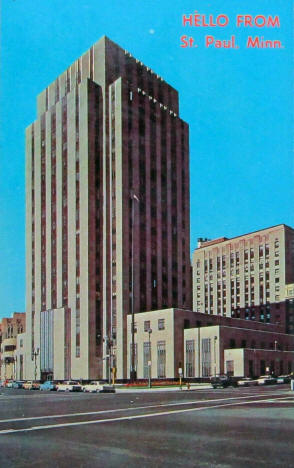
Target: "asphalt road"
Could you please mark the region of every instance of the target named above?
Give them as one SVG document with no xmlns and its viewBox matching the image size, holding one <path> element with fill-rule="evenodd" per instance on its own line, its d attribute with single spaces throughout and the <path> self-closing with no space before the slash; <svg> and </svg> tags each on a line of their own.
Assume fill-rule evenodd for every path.
<svg viewBox="0 0 294 468">
<path fill-rule="evenodd" d="M 289 391 L 289 385 L 230 389 L 182 391 L 160 393 L 98 394 L 63 393 L 2 389 L 0 396 L 0 468 L 13 467 L 80 467 L 173 467 L 182 466 L 187 467 L 294 467 L 294 392 Z"/>
</svg>

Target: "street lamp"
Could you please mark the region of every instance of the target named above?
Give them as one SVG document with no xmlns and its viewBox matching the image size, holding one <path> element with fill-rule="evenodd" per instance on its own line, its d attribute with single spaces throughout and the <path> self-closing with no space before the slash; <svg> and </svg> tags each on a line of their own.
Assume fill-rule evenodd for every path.
<svg viewBox="0 0 294 468">
<path fill-rule="evenodd" d="M 37 357 L 39 354 L 39 348 L 35 348 L 32 352 L 32 358 L 34 361 L 34 378 L 35 376 L 34 381 L 38 380 L 37 379 Z"/>
<path fill-rule="evenodd" d="M 139 202 L 138 198 L 132 190 L 131 196 L 132 204 L 132 219 L 131 232 L 132 236 L 131 251 L 131 313 L 132 317 L 131 324 L 131 362 L 130 379 L 133 383 L 136 379 L 135 360 L 135 333 L 134 310 L 134 231 L 135 205 L 135 201 Z"/>
<path fill-rule="evenodd" d="M 13 370 L 14 380 L 17 380 L 17 357 L 16 355 L 13 359 Z"/>
<path fill-rule="evenodd" d="M 148 387 L 151 388 L 151 364 L 152 366 L 151 357 L 151 336 L 152 330 L 150 327 L 148 330 L 148 335 L 149 349 L 149 353 L 148 370 Z"/>
<path fill-rule="evenodd" d="M 214 336 L 214 376 L 216 376 L 216 346 L 217 336 Z"/>
<path fill-rule="evenodd" d="M 112 359 L 112 350 L 113 342 L 111 338 L 108 335 L 104 337 L 103 340 L 106 344 L 106 353 L 105 357 L 107 360 L 108 378 L 108 383 L 111 384 L 111 377 Z"/>
</svg>

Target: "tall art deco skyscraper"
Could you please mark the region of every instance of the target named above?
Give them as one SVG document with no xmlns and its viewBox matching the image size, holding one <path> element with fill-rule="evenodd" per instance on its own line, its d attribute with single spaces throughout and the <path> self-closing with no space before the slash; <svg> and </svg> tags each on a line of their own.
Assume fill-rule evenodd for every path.
<svg viewBox="0 0 294 468">
<path fill-rule="evenodd" d="M 189 158 L 188 125 L 179 118 L 178 93 L 159 76 L 107 38 L 103 37 L 38 96 L 37 120 L 26 129 L 26 175 L 27 301 L 27 378 L 34 376 L 36 365 L 38 377 L 51 376 L 55 379 L 77 378 L 90 379 L 106 377 L 106 337 L 113 338 L 113 363 L 117 369 L 117 378 L 126 378 L 127 330 L 126 317 L 132 309 L 136 312 L 172 307 L 191 308 L 191 292 L 189 238 Z"/>
</svg>

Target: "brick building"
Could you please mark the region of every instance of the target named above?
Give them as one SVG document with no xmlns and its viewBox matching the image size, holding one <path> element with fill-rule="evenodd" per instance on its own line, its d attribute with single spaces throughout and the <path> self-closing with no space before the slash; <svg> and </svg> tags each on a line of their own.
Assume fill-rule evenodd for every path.
<svg viewBox="0 0 294 468">
<path fill-rule="evenodd" d="M 193 271 L 193 310 L 210 314 L 241 318 L 268 323 L 281 324 L 287 333 L 294 330 L 294 318 L 287 296 L 287 289 L 294 281 L 294 230 L 288 226 L 282 224 L 230 239 L 220 238 L 213 240 L 207 240 L 199 239 L 198 248 L 194 250 L 192 263 Z"/>
<path fill-rule="evenodd" d="M 1 373 L 1 379 L 12 379 L 16 377 L 15 365 L 16 367 L 15 353 L 17 346 L 17 336 L 25 332 L 26 320 L 25 313 L 18 312 L 14 312 L 11 318 L 2 318 L 0 325 L 0 351 Z"/>
</svg>

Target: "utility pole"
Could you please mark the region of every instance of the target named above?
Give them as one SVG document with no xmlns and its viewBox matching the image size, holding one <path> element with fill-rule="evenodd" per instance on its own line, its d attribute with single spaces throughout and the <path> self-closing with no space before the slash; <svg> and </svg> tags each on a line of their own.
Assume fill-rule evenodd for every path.
<svg viewBox="0 0 294 468">
<path fill-rule="evenodd" d="M 32 359 L 34 359 L 34 381 L 38 380 L 37 379 L 37 357 L 39 354 L 39 348 L 37 348 L 32 351 Z"/>
<path fill-rule="evenodd" d="M 214 336 L 214 376 L 216 376 L 216 346 L 217 336 Z"/>
<path fill-rule="evenodd" d="M 107 359 L 107 363 L 108 377 L 108 383 L 111 384 L 111 377 L 112 359 L 112 351 L 113 341 L 108 335 L 104 337 L 103 340 L 106 344 L 106 354 L 105 358 Z"/>
<path fill-rule="evenodd" d="M 131 364 L 130 379 L 133 383 L 136 379 L 135 360 L 135 333 L 134 310 L 134 231 L 135 209 L 135 201 L 139 202 L 138 198 L 132 190 L 131 196 L 132 204 L 132 222 L 131 231 L 132 235 L 131 254 L 131 313 L 132 317 L 131 324 Z"/>
<path fill-rule="evenodd" d="M 151 336 L 152 330 L 150 327 L 148 331 L 149 345 L 149 353 L 148 370 L 149 370 L 148 377 L 148 387 L 151 388 L 151 368 L 152 364 L 151 357 Z"/>
</svg>

